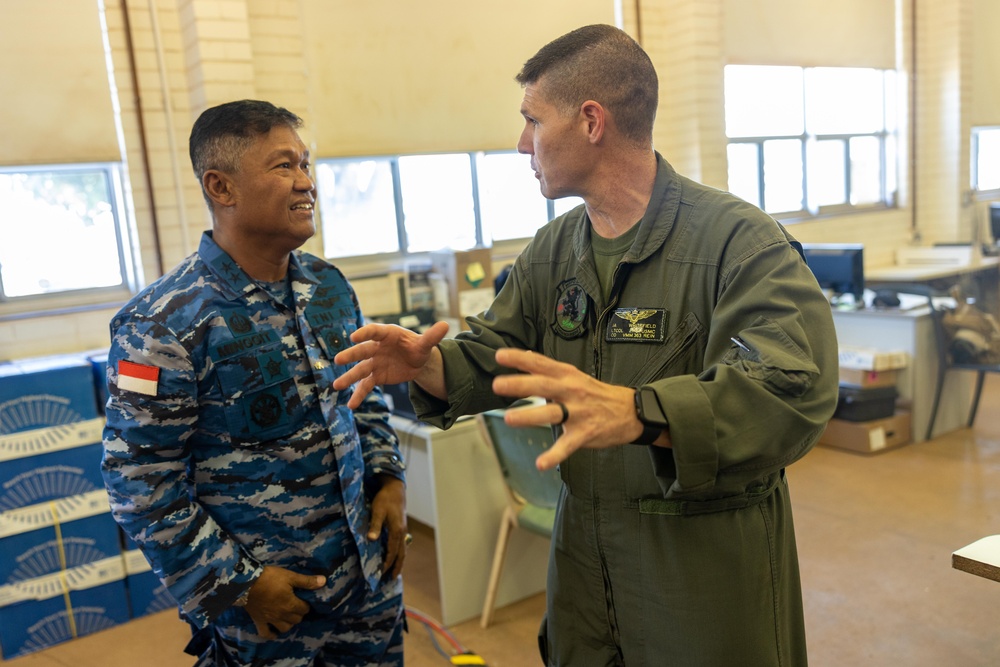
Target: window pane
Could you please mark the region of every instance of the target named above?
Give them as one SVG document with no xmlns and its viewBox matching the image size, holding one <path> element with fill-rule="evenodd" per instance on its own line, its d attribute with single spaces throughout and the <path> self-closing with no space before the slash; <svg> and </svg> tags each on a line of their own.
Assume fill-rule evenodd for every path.
<svg viewBox="0 0 1000 667">
<path fill-rule="evenodd" d="M 583 199 L 579 197 L 571 196 L 569 197 L 564 197 L 559 199 L 553 200 L 554 215 L 556 217 L 573 209 L 580 205 L 585 203 Z"/>
<path fill-rule="evenodd" d="M 725 69 L 725 112 L 727 137 L 798 136 L 803 133 L 803 95 L 802 68 L 794 67 L 727 65 Z"/>
<path fill-rule="evenodd" d="M 316 170 L 320 206 L 322 214 L 324 252 L 328 258 L 393 252 L 398 250 L 398 240 L 391 163 L 387 158 L 355 161 L 325 161 L 318 164 Z"/>
<path fill-rule="evenodd" d="M 810 203 L 813 208 L 847 203 L 847 190 L 845 160 L 845 142 L 841 139 L 810 142 L 807 146 L 808 154 L 809 176 L 808 186 Z"/>
<path fill-rule="evenodd" d="M 728 146 L 728 166 L 729 192 L 756 206 L 760 207 L 760 190 L 758 144 L 749 143 L 733 143 Z"/>
<path fill-rule="evenodd" d="M 530 156 L 516 153 L 492 153 L 478 155 L 477 170 L 481 218 L 484 238 L 499 240 L 532 237 L 539 227 L 547 222 L 547 204 L 540 192 L 538 182 L 530 167 Z"/>
<path fill-rule="evenodd" d="M 798 140 L 772 140 L 764 142 L 764 205 L 767 212 L 776 213 L 803 210 L 803 187 L 802 142 Z"/>
<path fill-rule="evenodd" d="M 446 248 L 467 249 L 476 245 L 474 205 L 473 201 L 470 156 L 464 154 L 451 154 L 403 156 L 399 158 L 400 183 L 403 205 L 404 222 L 408 241 L 407 252 L 423 252 Z"/>
<path fill-rule="evenodd" d="M 850 141 L 851 181 L 851 204 L 855 205 L 864 204 L 874 204 L 882 201 L 881 186 L 881 166 L 880 143 L 879 139 L 875 137 L 853 137 Z"/>
<path fill-rule="evenodd" d="M 980 129 L 976 131 L 977 140 L 974 144 L 976 152 L 976 171 L 977 179 L 974 187 L 978 190 L 989 190 L 1000 189 L 1000 127 L 991 129 Z"/>
<path fill-rule="evenodd" d="M 0 173 L 0 273 L 4 297 L 32 296 L 55 292 L 124 285 L 124 281 L 110 172 L 106 168 L 65 170 L 58 169 Z"/>
<path fill-rule="evenodd" d="M 849 68 L 810 68 L 805 71 L 807 131 L 812 135 L 880 132 L 884 127 L 884 96 L 882 71 L 872 69 Z"/>
</svg>

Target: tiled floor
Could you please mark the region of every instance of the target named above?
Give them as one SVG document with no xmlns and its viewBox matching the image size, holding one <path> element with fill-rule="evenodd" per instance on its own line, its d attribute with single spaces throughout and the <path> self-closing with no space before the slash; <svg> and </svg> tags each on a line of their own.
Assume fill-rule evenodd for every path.
<svg viewBox="0 0 1000 667">
<path fill-rule="evenodd" d="M 816 667 L 979 666 L 1000 664 L 1000 584 L 951 569 L 951 552 L 983 536 L 1000 532 L 1000 378 L 989 378 L 975 429 L 958 431 L 931 441 L 869 456 L 820 447 L 789 469 L 804 587 L 811 666 Z M 192 659 L 181 652 L 188 632 L 172 612 L 165 612 L 6 663 L 14 667 L 178 667 L 192 665 Z M 490 630 L 480 630 L 477 619 L 450 628 L 460 642 L 486 659 L 490 667 L 522 667 L 539 664 L 534 636 L 545 604 L 541 595 L 498 610 Z M 432 530 L 412 525 L 415 537 L 405 571 L 407 604 L 435 618 L 439 616 Z M 424 626 L 411 620 L 405 657 L 408 667 L 427 667 L 450 664 L 435 651 Z"/>
</svg>

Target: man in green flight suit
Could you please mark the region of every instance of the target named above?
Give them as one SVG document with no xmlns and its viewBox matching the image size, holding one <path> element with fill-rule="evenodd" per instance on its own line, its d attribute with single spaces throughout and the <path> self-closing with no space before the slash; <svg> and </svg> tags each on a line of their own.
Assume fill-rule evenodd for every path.
<svg viewBox="0 0 1000 667">
<path fill-rule="evenodd" d="M 539 643 L 547 665 L 799 666 L 807 663 L 801 589 L 785 467 L 806 454 L 818 439 L 837 402 L 837 344 L 829 305 L 786 231 L 762 211 L 733 196 L 681 177 L 651 146 L 657 102 L 657 76 L 648 57 L 634 40 L 615 27 L 597 25 L 577 29 L 543 47 L 521 70 L 523 130 L 517 150 L 528 155 L 545 197 L 581 196 L 586 203 L 543 226 L 517 260 L 506 283 L 489 310 L 468 320 L 472 330 L 447 341 L 443 322 L 419 336 L 398 327 L 367 325 L 351 336 L 354 346 L 336 356 L 337 363 L 359 362 L 334 383 L 337 389 L 358 381 L 352 405 L 378 384 L 412 381 L 411 394 L 420 419 L 447 429 L 459 416 L 507 405 L 517 397 L 540 396 L 549 402 L 508 412 L 510 425 L 556 424 L 560 433 L 554 445 L 537 459 L 539 469 L 558 465 L 564 484 L 556 517 L 549 568 L 547 612 Z"/>
</svg>

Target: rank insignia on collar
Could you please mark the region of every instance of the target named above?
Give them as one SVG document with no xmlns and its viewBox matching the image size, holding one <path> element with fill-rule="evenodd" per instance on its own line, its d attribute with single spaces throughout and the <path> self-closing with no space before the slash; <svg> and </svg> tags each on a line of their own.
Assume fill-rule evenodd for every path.
<svg viewBox="0 0 1000 667">
<path fill-rule="evenodd" d="M 562 337 L 568 339 L 576 338 L 584 333 L 588 307 L 588 295 L 575 277 L 558 284 L 553 328 L 556 333 Z"/>
</svg>

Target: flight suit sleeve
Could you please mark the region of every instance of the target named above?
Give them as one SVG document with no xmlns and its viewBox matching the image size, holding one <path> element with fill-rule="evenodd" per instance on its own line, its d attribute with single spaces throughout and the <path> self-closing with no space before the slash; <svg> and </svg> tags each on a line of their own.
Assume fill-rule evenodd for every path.
<svg viewBox="0 0 1000 667">
<path fill-rule="evenodd" d="M 242 549 L 195 499 L 189 438 L 198 426 L 199 414 L 198 373 L 187 350 L 172 332 L 140 316 L 116 318 L 112 325 L 112 342 L 108 363 L 108 398 L 102 469 L 113 516 L 128 536 L 136 543 L 179 605 L 184 618 L 201 629 L 231 605 L 261 573 L 263 567 Z"/>
<path fill-rule="evenodd" d="M 703 373 L 680 375 L 653 382 L 669 423 L 672 449 L 653 451 L 654 467 L 667 495 L 734 493 L 763 475 L 776 472 L 804 455 L 816 443 L 835 407 L 838 393 L 837 342 L 830 307 L 804 262 L 791 245 L 779 240 L 723 266 L 720 295 L 710 324 Z"/>
</svg>

